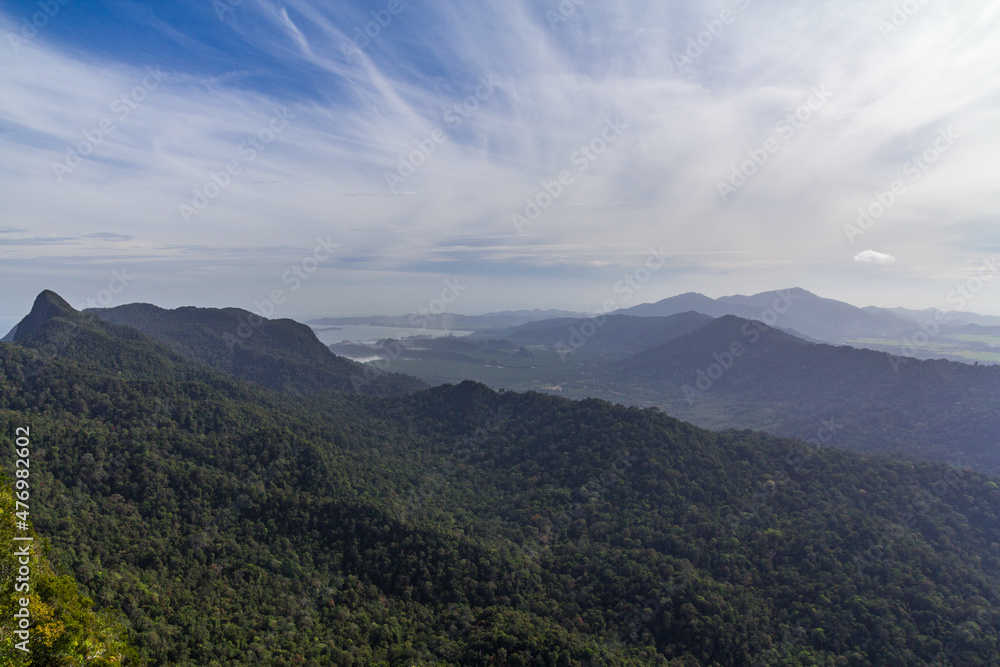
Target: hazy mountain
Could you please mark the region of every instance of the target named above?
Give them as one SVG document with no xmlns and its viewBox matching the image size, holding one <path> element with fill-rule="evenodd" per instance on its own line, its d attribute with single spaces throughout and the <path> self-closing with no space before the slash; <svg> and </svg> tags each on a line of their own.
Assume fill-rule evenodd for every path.
<svg viewBox="0 0 1000 667">
<path fill-rule="evenodd" d="M 971 324 L 990 327 L 995 326 L 1000 326 L 1000 317 L 983 315 L 961 311 L 944 311 L 933 308 L 918 310 L 902 308 L 881 308 L 869 306 L 863 309 L 874 313 L 883 313 L 911 321 L 918 324 L 923 322 L 940 321 L 944 318 L 949 326 L 960 326 Z"/>
<path fill-rule="evenodd" d="M 72 574 L 101 610 L 118 612 L 143 665 L 269 664 L 274 665 L 584 665 L 915 664 L 929 662 L 994 665 L 1000 630 L 1000 522 L 996 481 L 984 475 L 926 462 L 906 462 L 823 448 L 746 431 L 708 432 L 657 412 L 590 400 L 575 402 L 534 393 L 496 392 L 472 382 L 388 398 L 327 393 L 294 398 L 265 390 L 187 359 L 135 330 L 64 309 L 44 320 L 45 299 L 30 335 L 0 346 L 0 430 L 9 433 L 29 422 L 37 444 L 32 451 L 32 507 L 38 506 L 35 531 L 50 541 L 52 562 Z M 702 335 L 707 350 L 745 334 L 739 320 L 725 318 L 667 344 L 697 354 L 690 337 Z M 748 345 L 740 360 L 755 361 L 756 349 L 815 348 L 775 331 Z M 793 357 L 783 374 L 810 373 Z M 0 448 L 0 465 L 11 466 L 13 447 Z"/>
<path fill-rule="evenodd" d="M 624 315 L 611 315 L 586 318 L 561 318 L 544 320 L 490 333 L 522 345 L 543 345 L 551 347 L 564 354 L 592 354 L 616 357 L 631 355 L 697 330 L 711 320 L 709 316 L 694 312 L 684 312 L 667 317 L 639 317 Z"/>
<path fill-rule="evenodd" d="M 948 333 L 953 335 L 958 334 L 996 337 L 1000 336 L 1000 325 L 989 326 L 977 324 L 965 324 L 947 328 Z"/>
<path fill-rule="evenodd" d="M 329 390 L 380 394 L 412 391 L 426 386 L 413 378 L 396 374 L 388 374 L 335 355 L 320 342 L 308 326 L 287 319 L 269 320 L 244 310 L 233 308 L 219 309 L 186 307 L 168 310 L 148 304 L 131 304 L 109 309 L 88 309 L 105 321 L 134 328 L 187 357 L 268 388 L 305 394 Z"/>
<path fill-rule="evenodd" d="M 717 304 L 715 300 L 699 293 L 691 292 L 667 298 L 657 302 L 640 304 L 626 309 L 621 309 L 616 313 L 637 316 L 659 316 L 663 317 L 691 311 L 697 312 L 715 317 L 727 314 L 725 307 Z"/>
<path fill-rule="evenodd" d="M 754 314 L 753 319 L 769 322 L 773 313 L 774 322 L 772 326 L 797 332 L 827 342 L 836 342 L 866 337 L 890 336 L 912 328 L 911 324 L 902 322 L 899 318 L 883 313 L 870 313 L 865 310 L 837 300 L 820 297 L 804 289 L 794 288 L 786 290 L 765 292 L 750 296 L 739 295 L 719 298 L 719 303 L 749 308 Z"/>
<path fill-rule="evenodd" d="M 811 343 L 753 321 L 726 315 L 687 335 L 613 365 L 606 376 L 611 384 L 657 390 L 676 407 L 675 413 L 719 426 L 761 428 L 777 434 L 813 438 L 830 419 L 838 425 L 828 444 L 866 451 L 893 451 L 937 460 L 958 461 L 1000 475 L 1000 367 L 904 358 L 870 350 Z"/>
<path fill-rule="evenodd" d="M 821 341 L 835 343 L 860 338 L 894 336 L 913 329 L 912 321 L 887 312 L 859 308 L 843 302 L 820 297 L 801 288 L 793 288 L 785 290 L 764 292 L 750 296 L 736 295 L 712 299 L 701 294 L 691 293 L 669 298 L 652 304 L 642 304 L 616 312 L 627 315 L 666 316 L 687 310 L 691 310 L 713 316 L 733 315 L 747 319 L 760 320 L 774 327 L 794 332 Z"/>
</svg>

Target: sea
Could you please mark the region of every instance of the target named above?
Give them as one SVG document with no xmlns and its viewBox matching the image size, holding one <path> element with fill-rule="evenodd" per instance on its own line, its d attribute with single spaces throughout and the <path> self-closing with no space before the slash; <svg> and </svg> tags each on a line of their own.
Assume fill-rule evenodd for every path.
<svg viewBox="0 0 1000 667">
<path fill-rule="evenodd" d="M 345 341 L 362 344 L 368 344 L 389 338 L 398 339 L 413 336 L 427 336 L 436 338 L 451 335 L 458 337 L 470 335 L 473 331 L 453 330 L 440 330 L 362 325 L 343 325 L 329 326 L 317 325 L 311 327 L 319 340 L 326 345 L 340 343 Z"/>
</svg>

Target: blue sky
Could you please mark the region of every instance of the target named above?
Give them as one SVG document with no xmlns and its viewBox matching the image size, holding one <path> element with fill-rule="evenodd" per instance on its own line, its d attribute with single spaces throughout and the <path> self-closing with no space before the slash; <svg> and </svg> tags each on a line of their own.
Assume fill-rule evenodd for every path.
<svg viewBox="0 0 1000 667">
<path fill-rule="evenodd" d="M 38 1 L 0 3 L 0 329 L 20 319 L 40 289 L 55 289 L 75 305 L 146 301 L 169 307 L 184 305 L 252 307 L 273 298 L 273 315 L 300 318 L 338 314 L 400 314 L 426 307 L 457 277 L 463 287 L 449 309 L 463 314 L 534 306 L 596 311 L 611 298 L 619 308 L 692 290 L 715 296 L 797 286 L 859 305 L 949 308 L 948 294 L 1000 251 L 1000 190 L 996 183 L 1000 138 L 1000 2 L 762 2 L 753 0 L 653 3 L 647 0 L 284 2 L 233 0 L 161 3 Z M 669 258 L 628 296 L 613 287 L 645 264 L 653 249 Z M 1000 280 L 984 285 L 966 307 L 1000 315 Z"/>
</svg>

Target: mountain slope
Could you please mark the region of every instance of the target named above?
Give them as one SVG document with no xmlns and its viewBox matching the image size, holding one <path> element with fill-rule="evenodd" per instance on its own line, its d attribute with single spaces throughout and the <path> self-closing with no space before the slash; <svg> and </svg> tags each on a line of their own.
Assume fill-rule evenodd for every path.
<svg viewBox="0 0 1000 667">
<path fill-rule="evenodd" d="M 750 296 L 736 295 L 718 299 L 719 303 L 747 308 L 755 314 L 751 318 L 760 320 L 772 310 L 775 314 L 776 320 L 773 326 L 796 331 L 818 340 L 834 343 L 863 337 L 890 336 L 911 329 L 913 325 L 889 313 L 868 311 L 837 300 L 820 297 L 800 287 L 786 290 L 766 292 Z"/>
<path fill-rule="evenodd" d="M 622 315 L 609 315 L 590 318 L 567 318 L 551 319 L 522 325 L 513 329 L 491 332 L 491 336 L 502 337 L 522 345 L 545 345 L 568 354 L 583 353 L 617 357 L 631 355 L 695 331 L 712 319 L 708 316 L 694 312 L 685 312 L 667 317 L 638 317 Z"/>
<path fill-rule="evenodd" d="M 45 290 L 37 296 L 32 308 L 28 315 L 18 323 L 10 333 L 10 340 L 14 342 L 22 341 L 27 338 L 46 322 L 55 318 L 72 318 L 76 311 L 63 299 L 55 293 L 49 290 Z"/>
<path fill-rule="evenodd" d="M 393 398 L 329 395 L 289 399 L 193 364 L 129 329 L 101 324 L 102 347 L 67 345 L 68 352 L 31 368 L 40 341 L 71 337 L 71 316 L 47 322 L 22 344 L 0 344 L 0 431 L 30 422 L 40 441 L 32 461 L 38 472 L 39 531 L 51 538 L 56 562 L 70 568 L 100 606 L 121 608 L 135 634 L 141 664 L 562 665 L 928 664 L 941 661 L 996 666 L 1000 636 L 1000 489 L 984 475 L 924 462 L 898 461 L 806 445 L 750 432 L 708 432 L 650 410 L 492 390 L 470 382 Z M 146 354 L 143 369 L 125 362 Z M 81 321 L 80 341 L 92 336 Z"/>
<path fill-rule="evenodd" d="M 617 311 L 620 314 L 645 317 L 652 316 L 664 317 L 692 311 L 716 317 L 729 313 L 713 299 L 699 293 L 689 292 L 677 296 L 669 297 L 654 303 L 645 303 Z"/>
<path fill-rule="evenodd" d="M 262 386 L 280 391 L 307 394 L 330 390 L 378 394 L 392 394 L 418 390 L 426 385 L 415 379 L 395 374 L 387 374 L 335 355 L 319 341 L 309 327 L 287 319 L 270 320 L 236 308 L 218 309 L 186 307 L 168 311 L 149 304 L 131 304 L 109 309 L 89 310 L 105 321 L 134 328 L 189 358 Z"/>
<path fill-rule="evenodd" d="M 699 410 L 710 410 L 718 425 L 761 428 L 777 434 L 813 439 L 824 423 L 831 420 L 837 425 L 833 445 L 866 451 L 895 451 L 915 456 L 970 465 L 1000 475 L 1000 367 L 978 366 L 945 361 L 919 361 L 867 350 L 810 343 L 752 321 L 729 316 L 712 321 L 697 332 L 625 360 L 607 373 L 619 384 L 657 389 L 672 402 L 675 414 L 695 418 Z"/>
<path fill-rule="evenodd" d="M 10 480 L 0 472 L 0 541 L 9 546 L 0 551 L 0 580 L 4 581 L 0 596 L 0 653 L 4 666 L 55 665 L 86 664 L 95 667 L 115 667 L 132 657 L 125 631 L 121 623 L 110 613 L 95 613 L 92 609 L 93 601 L 81 594 L 71 577 L 58 575 L 47 557 L 42 539 L 31 526 L 15 530 L 15 512 L 24 512 L 23 506 L 16 506 L 14 483 L 30 484 L 30 477 Z M 33 624 L 24 636 L 16 634 L 23 631 L 17 617 L 26 609 Z M 27 439 L 26 459 L 30 461 L 32 448 L 29 429 Z M 25 567 L 30 571 L 27 577 L 20 572 Z M 18 466 L 17 471 L 31 470 Z"/>
</svg>

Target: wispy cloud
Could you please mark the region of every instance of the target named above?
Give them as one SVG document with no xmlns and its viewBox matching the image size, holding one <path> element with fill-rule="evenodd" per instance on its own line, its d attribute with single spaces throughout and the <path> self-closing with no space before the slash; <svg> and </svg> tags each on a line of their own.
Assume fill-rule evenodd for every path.
<svg viewBox="0 0 1000 667">
<path fill-rule="evenodd" d="M 350 54 L 344 49 L 383 6 L 362 3 L 244 2 L 220 18 L 192 2 L 173 10 L 136 4 L 118 28 L 124 42 L 141 35 L 149 46 L 141 55 L 78 41 L 56 25 L 15 52 L 0 43 L 0 186 L 5 224 L 22 237 L 15 258 L 35 262 L 36 270 L 60 263 L 89 271 L 88 257 L 104 257 L 111 244 L 150 275 L 174 275 L 196 255 L 218 279 L 208 294 L 221 303 L 245 303 L 285 270 L 282 255 L 235 263 L 233 248 L 309 246 L 318 235 L 334 234 L 347 257 L 366 257 L 364 264 L 335 261 L 311 282 L 301 308 L 355 310 L 377 302 L 384 311 L 404 310 L 452 267 L 485 280 L 463 298 L 466 309 L 493 308 L 500 292 L 485 282 L 507 274 L 507 287 L 544 305 L 586 308 L 652 244 L 663 244 L 679 258 L 676 271 L 663 271 L 647 289 L 652 299 L 691 289 L 719 293 L 802 285 L 823 294 L 857 300 L 835 276 L 845 245 L 842 226 L 898 177 L 900 166 L 931 144 L 939 127 L 952 124 L 964 139 L 913 184 L 865 239 L 906 256 L 910 282 L 885 284 L 884 300 L 910 304 L 927 293 L 927 276 L 944 283 L 980 252 L 968 221 L 992 220 L 1000 202 L 989 168 L 1000 148 L 998 114 L 999 3 L 928 4 L 886 39 L 878 24 L 892 14 L 892 2 L 782 6 L 721 0 L 705 3 L 589 2 L 552 30 L 544 13 L 549 5 L 513 0 L 403 4 L 366 47 Z M 573 170 L 574 183 L 532 223 L 529 234 L 517 235 L 510 218 L 564 170 Z M 775 136 L 781 144 L 727 202 L 719 199 L 717 185 Z M 204 210 L 187 225 L 177 210 L 232 162 L 240 169 Z M 572 158 L 595 140 L 608 118 L 620 117 L 629 129 L 582 172 Z M 107 120 L 114 124 L 60 183 L 52 169 Z M 677 56 L 726 10 L 734 16 L 690 64 L 679 68 Z M 248 158 L 254 136 L 261 142 L 276 108 L 294 115 L 291 125 Z M 394 195 L 385 177 L 422 150 L 425 154 Z M 832 93 L 822 107 L 789 124 L 818 85 Z M 136 100 L 129 97 L 158 64 L 165 79 Z M 87 21 L 86 9 L 66 7 L 63 22 Z M 497 83 L 491 96 L 474 98 L 484 76 Z M 17 29 L 19 15 L 0 16 L 0 32 Z M 75 239 L 62 244 L 21 242 L 29 238 Z"/>
</svg>

